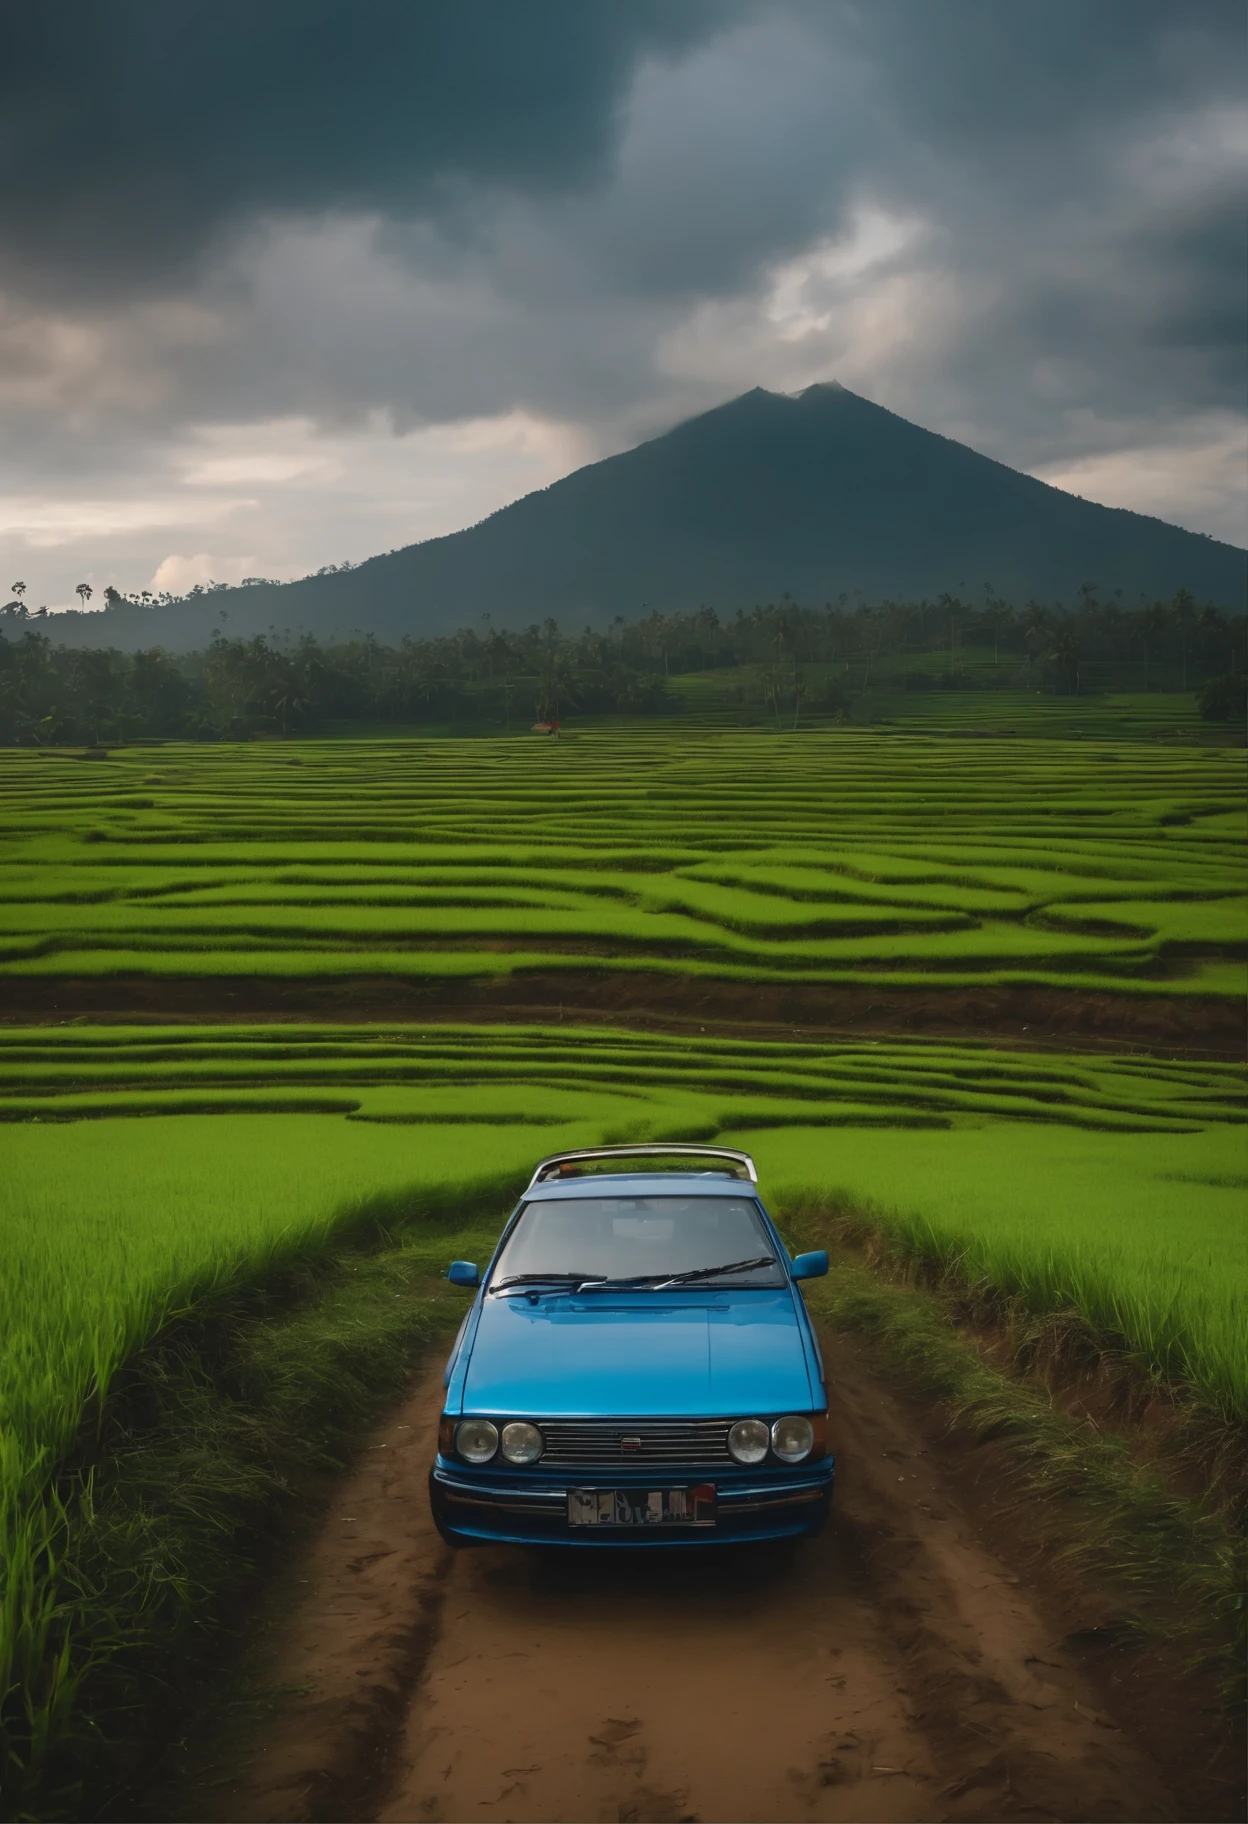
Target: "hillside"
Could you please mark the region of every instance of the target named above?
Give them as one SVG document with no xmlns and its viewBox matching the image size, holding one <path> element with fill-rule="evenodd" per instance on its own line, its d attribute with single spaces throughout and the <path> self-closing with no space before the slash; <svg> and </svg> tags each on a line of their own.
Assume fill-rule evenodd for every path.
<svg viewBox="0 0 1248 1824">
<path fill-rule="evenodd" d="M 496 626 L 520 626 L 552 616 L 570 628 L 710 602 L 723 613 L 788 593 L 815 603 L 859 590 L 865 599 L 934 597 L 946 590 L 980 599 L 985 583 L 1020 606 L 1027 598 L 1070 601 L 1082 581 L 1122 591 L 1124 601 L 1171 596 L 1180 586 L 1232 610 L 1243 604 L 1248 553 L 1151 518 L 1081 500 L 917 426 L 831 382 L 790 397 L 756 389 L 624 454 L 593 464 L 501 510 L 473 528 L 371 559 L 353 571 L 217 593 L 152 611 L 133 607 L 57 619 L 59 637 L 89 645 L 196 647 L 225 622 L 232 635 L 284 628 L 325 634 L 367 629 L 387 638 L 443 633 L 489 614 Z"/>
</svg>

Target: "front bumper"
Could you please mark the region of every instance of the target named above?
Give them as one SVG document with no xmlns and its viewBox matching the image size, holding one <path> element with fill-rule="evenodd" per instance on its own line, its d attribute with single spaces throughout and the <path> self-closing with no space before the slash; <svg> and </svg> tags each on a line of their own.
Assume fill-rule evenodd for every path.
<svg viewBox="0 0 1248 1824">
<path fill-rule="evenodd" d="M 806 1536 L 819 1532 L 826 1519 L 834 1485 L 835 1461 L 829 1456 L 810 1465 L 783 1469 L 712 1471 L 668 1465 L 642 1473 L 600 1468 L 541 1473 L 500 1470 L 497 1466 L 476 1470 L 439 1456 L 429 1474 L 430 1503 L 441 1534 L 455 1543 L 541 1544 L 585 1548 L 690 1547 Z M 659 1525 L 643 1528 L 585 1528 L 568 1525 L 567 1492 L 574 1488 L 642 1488 L 691 1486 L 713 1482 L 717 1491 L 717 1520 L 714 1526 Z"/>
</svg>

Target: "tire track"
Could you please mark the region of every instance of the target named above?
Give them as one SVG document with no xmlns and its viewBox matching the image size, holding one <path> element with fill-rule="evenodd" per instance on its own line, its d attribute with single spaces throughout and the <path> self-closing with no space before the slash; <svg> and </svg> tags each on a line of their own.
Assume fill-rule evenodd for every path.
<svg viewBox="0 0 1248 1824">
<path fill-rule="evenodd" d="M 294 1606 L 268 1643 L 269 1674 L 289 1692 L 248 1764 L 211 1792 L 212 1816 L 236 1822 L 318 1819 L 574 1821 L 753 1820 L 1172 1820 L 1185 1815 L 1158 1769 L 1077 1664 L 1021 1582 L 979 1539 L 950 1466 L 931 1450 L 921 1425 L 836 1337 L 826 1338 L 841 1475 L 833 1522 L 822 1539 L 797 1545 L 635 1556 L 491 1548 L 450 1554 L 431 1529 L 424 1486 L 441 1396 L 440 1373 L 427 1371 L 337 1494 L 312 1549 L 289 1572 Z"/>
</svg>

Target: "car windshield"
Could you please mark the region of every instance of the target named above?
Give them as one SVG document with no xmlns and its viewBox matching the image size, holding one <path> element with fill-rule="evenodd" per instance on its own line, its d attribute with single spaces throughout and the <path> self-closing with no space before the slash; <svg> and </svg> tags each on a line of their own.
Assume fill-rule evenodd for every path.
<svg viewBox="0 0 1248 1824">
<path fill-rule="evenodd" d="M 556 1280 L 660 1280 L 695 1273 L 697 1285 L 777 1286 L 784 1283 L 775 1244 L 752 1197 L 703 1195 L 639 1197 L 593 1196 L 534 1201 L 524 1207 L 490 1281 L 496 1290 L 507 1280 L 531 1283 L 544 1274 Z M 716 1269 L 738 1268 L 720 1280 Z"/>
</svg>

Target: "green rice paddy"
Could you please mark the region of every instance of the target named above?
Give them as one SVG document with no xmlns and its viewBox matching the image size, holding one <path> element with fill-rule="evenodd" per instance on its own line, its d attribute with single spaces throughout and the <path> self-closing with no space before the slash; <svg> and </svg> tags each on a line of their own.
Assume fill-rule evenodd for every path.
<svg viewBox="0 0 1248 1824">
<path fill-rule="evenodd" d="M 949 690 L 913 691 L 886 686 L 867 689 L 855 705 L 855 715 L 876 728 L 904 727 L 909 730 L 988 739 L 1037 738 L 1068 740 L 1149 742 L 1224 746 L 1243 745 L 1243 732 L 1237 725 L 1202 723 L 1192 694 L 1109 692 L 1089 697 L 1070 695 L 1056 697 L 1036 691 Z M 987 682 L 990 660 L 978 665 L 981 683 Z"/>
<path fill-rule="evenodd" d="M 1227 1065 L 1128 1058 L 1079 1060 L 972 1045 L 765 1043 L 709 1037 L 693 1040 L 599 1029 L 448 1026 L 427 1031 L 282 1026 L 12 1027 L 0 1035 L 0 1224 L 5 1260 L 0 1303 L 0 1691 L 45 1679 L 65 1600 L 54 1570 L 66 1520 L 47 1494 L 51 1476 L 126 1361 L 173 1319 L 236 1284 L 266 1280 L 286 1259 L 328 1249 L 371 1212 L 419 1234 L 432 1217 L 444 1253 L 482 1256 L 537 1157 L 567 1146 L 643 1139 L 722 1139 L 753 1151 L 775 1211 L 812 1201 L 863 1211 L 903 1242 L 1049 1310 L 1073 1309 L 1122 1340 L 1146 1368 L 1187 1381 L 1201 1400 L 1228 1416 L 1248 1417 L 1248 1232 L 1242 1220 L 1245 1155 L 1241 1073 Z M 472 1235 L 449 1234 L 438 1213 L 463 1209 L 474 1196 L 487 1215 Z M 38 1697 L 37 1715 L 55 1715 L 53 1698 Z"/>
<path fill-rule="evenodd" d="M 1132 994 L 1242 994 L 1248 939 L 1243 848 L 1243 756 L 1233 750 L 997 740 L 958 744 L 924 735 L 712 733 L 696 738 L 647 729 L 541 742 L 527 736 L 478 741 L 336 742 L 121 750 L 100 762 L 26 749 L 0 753 L 0 788 L 7 808 L 0 848 L 0 977 L 100 977 L 465 980 L 534 972 L 638 972 L 757 982 L 1055 986 Z"/>
<path fill-rule="evenodd" d="M 367 1203 L 438 1183 L 518 1183 L 533 1159 L 564 1144 L 745 1135 L 782 1202 L 822 1189 L 945 1255 L 1050 1309 L 1073 1305 L 1162 1370 L 1190 1380 L 1210 1402 L 1248 1413 L 1248 1233 L 1239 1218 L 1244 1177 L 1242 1074 L 1231 1065 L 1124 1058 L 1075 1059 L 973 1046 L 910 1042 L 827 1045 L 522 1027 L 437 1026 L 427 1031 L 281 1026 L 8 1029 L 0 1039 L 0 1142 L 7 1164 L 0 1204 L 9 1257 L 0 1322 L 7 1339 L 0 1396 L 4 1433 L 31 1466 L 51 1460 L 72 1433 L 83 1404 L 169 1314 L 224 1280 L 261 1274 L 277 1249 L 313 1245 Z"/>
<path fill-rule="evenodd" d="M 977 1042 L 676 1036 L 577 1024 L 84 1023 L 0 1026 L 0 1704 L 35 1677 L 31 1729 L 52 1728 L 67 1614 L 55 1564 L 68 1519 L 51 1492 L 56 1471 L 136 1350 L 223 1290 L 270 1279 L 285 1261 L 330 1249 L 378 1215 L 446 1253 L 483 1253 L 536 1158 L 566 1146 L 648 1139 L 720 1139 L 751 1149 L 776 1212 L 816 1203 L 861 1212 L 904 1245 L 1048 1311 L 1072 1311 L 1229 1420 L 1248 1418 L 1248 1182 L 1242 1072 L 1216 1060 L 1046 1053 Z M 660 1005 L 664 977 L 699 976 L 713 1010 L 715 982 L 922 985 L 928 992 L 1005 985 L 1192 999 L 1242 996 L 1246 953 L 1243 756 L 1232 749 L 848 731 L 677 733 L 650 726 L 560 740 L 366 741 L 122 749 L 106 758 L 0 751 L 0 991 L 36 981 L 68 1011 L 83 977 L 216 984 L 246 1005 L 246 981 L 301 983 L 429 984 L 562 971 L 570 1023 L 585 971 L 648 975 Z M 452 1232 L 466 1208 L 481 1211 L 472 1234 Z"/>
<path fill-rule="evenodd" d="M 895 663 L 811 666 L 807 674 L 811 692 L 801 708 L 799 727 L 808 730 L 872 731 L 875 735 L 916 734 L 972 739 L 1120 742 L 1243 748 L 1245 731 L 1237 724 L 1202 721 L 1195 692 L 1113 689 L 1110 668 L 1085 664 L 1082 676 L 1096 676 L 1096 687 L 1077 694 L 1054 694 L 1052 689 L 1001 687 L 1001 672 L 988 648 L 958 653 L 957 688 L 949 688 L 946 650 L 935 667 L 925 666 L 929 688 L 914 688 L 905 680 L 906 666 Z M 789 728 L 792 708 L 777 717 L 764 699 L 756 665 L 681 674 L 670 681 L 684 732 Z M 820 686 L 831 683 L 846 692 L 846 706 L 838 711 L 819 707 Z M 600 715 L 592 722 L 597 729 L 636 729 L 637 717 Z M 387 730 L 344 724 L 356 733 L 431 733 L 430 727 Z M 644 722 L 654 732 L 662 731 L 665 718 L 654 716 Z M 568 724 L 579 731 L 586 723 L 572 713 Z"/>
<path fill-rule="evenodd" d="M 1128 1057 L 1073 1058 L 973 1044 L 760 1042 L 709 1035 L 691 1039 L 598 1028 L 438 1025 L 428 1028 L 288 1025 L 46 1026 L 0 1029 L 0 1225 L 5 1261 L 0 1300 L 0 1693 L 23 1688 L 37 1731 L 68 1726 L 56 1699 L 57 1655 L 77 1595 L 57 1581 L 66 1528 L 89 1525 L 89 1490 L 68 1513 L 47 1495 L 51 1476 L 129 1358 L 168 1324 L 237 1284 L 267 1280 L 285 1261 L 330 1249 L 370 1215 L 422 1239 L 431 1266 L 460 1253 L 481 1260 L 538 1156 L 570 1146 L 644 1139 L 718 1139 L 752 1151 L 774 1212 L 814 1203 L 861 1211 L 904 1244 L 1023 1297 L 1035 1310 L 1072 1310 L 1121 1339 L 1143 1366 L 1187 1382 L 1201 1401 L 1230 1418 L 1248 1416 L 1248 1249 L 1242 1072 L 1227 1064 Z M 29 1726 L 17 1723 L 12 1753 L 24 1756 Z"/>
</svg>

